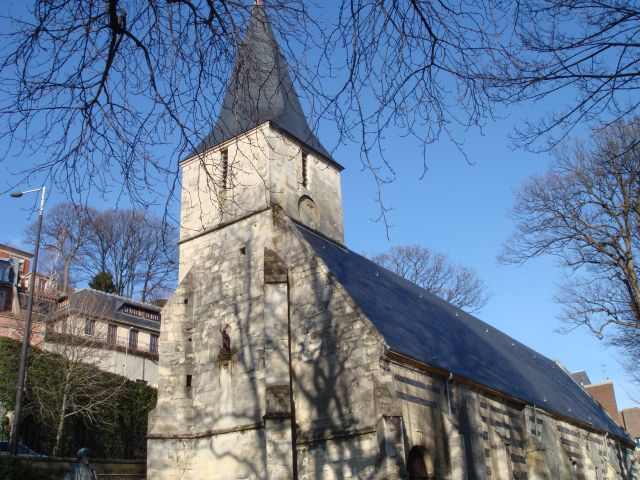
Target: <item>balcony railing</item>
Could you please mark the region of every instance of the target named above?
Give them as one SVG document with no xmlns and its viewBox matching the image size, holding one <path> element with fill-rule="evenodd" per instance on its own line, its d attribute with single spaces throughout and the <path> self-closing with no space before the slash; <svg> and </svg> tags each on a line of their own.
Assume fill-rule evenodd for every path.
<svg viewBox="0 0 640 480">
<path fill-rule="evenodd" d="M 72 334 L 57 332 L 52 329 L 47 329 L 45 333 L 45 341 L 58 342 L 74 342 L 96 348 L 121 352 L 131 355 L 144 357 L 157 360 L 158 358 L 158 351 L 152 350 L 152 344 L 138 341 L 136 345 L 132 346 L 128 340 L 119 338 L 113 339 L 95 335 Z"/>
</svg>

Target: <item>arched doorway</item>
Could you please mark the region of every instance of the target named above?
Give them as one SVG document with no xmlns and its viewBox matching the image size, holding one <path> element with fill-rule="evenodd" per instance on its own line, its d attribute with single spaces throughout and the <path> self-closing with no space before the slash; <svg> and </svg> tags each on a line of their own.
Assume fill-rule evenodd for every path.
<svg viewBox="0 0 640 480">
<path fill-rule="evenodd" d="M 407 469 L 409 473 L 409 480 L 425 480 L 434 479 L 433 475 L 432 466 L 426 450 L 424 447 L 414 446 L 409 453 L 407 461 Z"/>
</svg>

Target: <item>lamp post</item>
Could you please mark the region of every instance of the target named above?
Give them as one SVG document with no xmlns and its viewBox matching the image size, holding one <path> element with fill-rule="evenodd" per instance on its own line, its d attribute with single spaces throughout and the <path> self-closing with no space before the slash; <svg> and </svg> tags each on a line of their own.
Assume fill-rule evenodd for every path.
<svg viewBox="0 0 640 480">
<path fill-rule="evenodd" d="M 134 329 L 134 327 L 129 327 L 127 341 L 125 352 L 124 376 L 127 377 L 127 364 L 128 350 L 131 343 L 131 333 Z"/>
<path fill-rule="evenodd" d="M 20 359 L 14 416 L 10 437 L 10 452 L 15 455 L 18 453 L 18 438 L 20 426 L 22 418 L 22 408 L 28 351 L 31 329 L 32 313 L 37 265 L 45 199 L 45 185 L 39 188 L 18 192 L 12 192 L 10 196 L 17 198 L 27 193 L 40 191 L 40 205 L 38 213 L 38 220 L 36 233 L 35 248 L 31 272 L 26 317 Z"/>
</svg>

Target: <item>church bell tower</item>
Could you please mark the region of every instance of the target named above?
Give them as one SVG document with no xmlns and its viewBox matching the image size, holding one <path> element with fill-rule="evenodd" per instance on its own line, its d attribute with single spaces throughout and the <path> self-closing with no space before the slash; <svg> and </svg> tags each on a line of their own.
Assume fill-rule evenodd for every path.
<svg viewBox="0 0 640 480">
<path fill-rule="evenodd" d="M 219 115 L 212 130 L 181 163 L 182 183 L 180 250 L 180 280 L 187 272 L 196 253 L 206 245 L 220 242 L 225 227 L 277 205 L 292 219 L 338 242 L 343 244 L 343 224 L 340 179 L 341 167 L 311 131 L 294 88 L 284 59 L 277 44 L 262 4 L 256 4 L 253 8 L 245 35 L 236 55 L 236 60 Z"/>
</svg>

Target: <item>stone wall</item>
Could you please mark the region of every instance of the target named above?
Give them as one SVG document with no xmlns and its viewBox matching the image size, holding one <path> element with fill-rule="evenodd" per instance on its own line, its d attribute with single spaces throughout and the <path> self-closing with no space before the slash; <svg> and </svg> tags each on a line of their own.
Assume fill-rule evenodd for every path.
<svg viewBox="0 0 640 480">
<path fill-rule="evenodd" d="M 163 318 L 160 345 L 159 401 L 149 421 L 149 478 L 200 478 L 204 471 L 209 478 L 290 478 L 295 467 L 304 478 L 317 478 L 316 473 L 323 470 L 325 478 L 343 478 L 343 472 L 349 471 L 368 476 L 381 465 L 377 447 L 379 434 L 373 399 L 375 378 L 383 345 L 378 335 L 305 246 L 290 224 L 284 224 L 279 209 L 260 213 L 226 228 L 224 243 L 216 241 L 193 252 L 197 259 L 162 312 Z M 296 430 L 290 429 L 295 407 Z M 225 350 L 224 334 L 228 335 L 229 350 Z"/>
<path fill-rule="evenodd" d="M 97 474 L 99 479 L 120 480 L 142 480 L 146 478 L 146 463 L 142 460 L 115 460 L 93 459 L 90 464 Z M 76 458 L 44 457 L 31 457 L 19 456 L 14 458 L 26 465 L 32 473 L 33 477 L 39 480 L 58 480 L 62 479 L 68 470 L 70 465 L 76 462 Z"/>
<path fill-rule="evenodd" d="M 428 472 L 436 478 L 468 479 L 526 479 L 530 480 L 555 479 L 626 479 L 637 478 L 633 450 L 607 435 L 572 423 L 567 419 L 516 401 L 496 396 L 444 375 L 413 367 L 394 360 L 389 362 L 396 397 L 400 400 L 407 452 L 414 447 L 420 447 Z"/>
<path fill-rule="evenodd" d="M 264 387 L 265 376 L 263 332 L 264 290 L 264 245 L 271 236 L 271 212 L 267 211 L 245 219 L 225 230 L 224 234 L 199 238 L 202 247 L 193 251 L 193 265 L 162 312 L 163 320 L 161 329 L 158 404 L 150 416 L 148 457 L 150 478 L 201 478 L 204 470 L 210 478 L 264 478 L 265 466 L 263 420 L 265 409 Z M 225 334 L 228 338 L 228 350 L 225 346 Z M 166 451 L 175 452 L 168 457 Z"/>
<path fill-rule="evenodd" d="M 223 245 L 230 229 L 236 234 L 238 228 L 233 226 L 235 222 L 277 204 L 291 217 L 339 241 L 343 242 L 343 226 L 339 167 L 310 152 L 306 152 L 306 187 L 302 179 L 302 151 L 301 145 L 270 124 L 266 123 L 201 155 L 185 161 L 182 165 L 182 185 L 180 243 L 180 280 L 186 274 L 199 256 L 192 253 L 212 244 Z M 228 153 L 228 181 L 223 188 L 221 166 L 223 150 Z"/>
<path fill-rule="evenodd" d="M 281 236 L 273 242 L 284 257 L 289 268 L 291 335 L 291 362 L 295 411 L 299 479 L 379 478 L 384 458 L 380 457 L 378 416 L 374 400 L 376 387 L 380 382 L 380 357 L 383 351 L 383 339 L 361 313 L 340 285 L 332 279 L 327 269 L 312 253 L 290 224 L 280 227 Z"/>
</svg>

